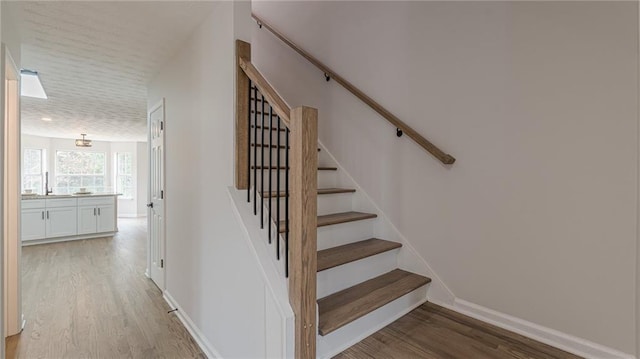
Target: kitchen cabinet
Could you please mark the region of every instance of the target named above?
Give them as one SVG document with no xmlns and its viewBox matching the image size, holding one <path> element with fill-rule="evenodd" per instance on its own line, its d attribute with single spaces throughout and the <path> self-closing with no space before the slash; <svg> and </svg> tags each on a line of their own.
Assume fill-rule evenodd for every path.
<svg viewBox="0 0 640 359">
<path fill-rule="evenodd" d="M 46 208 L 46 237 L 50 238 L 77 235 L 77 207 Z"/>
<path fill-rule="evenodd" d="M 82 198 L 78 199 L 78 234 L 89 234 L 111 232 L 116 231 L 116 216 L 115 197 L 100 197 L 98 198 Z"/>
<path fill-rule="evenodd" d="M 78 239 L 95 237 L 100 234 L 113 232 L 117 231 L 116 211 L 117 213 L 116 195 L 101 196 L 88 196 L 80 198 L 74 196 L 53 198 L 22 199 L 21 237 L 23 242 L 34 244 L 52 241 Z"/>
<path fill-rule="evenodd" d="M 72 236 L 77 234 L 77 202 L 75 198 L 61 198 L 57 199 L 23 200 L 22 203 L 21 219 L 22 223 L 21 228 L 21 237 L 23 241 L 38 240 L 40 239 Z"/>
<path fill-rule="evenodd" d="M 38 239 L 45 238 L 46 234 L 46 229 L 45 208 L 23 209 L 21 213 L 21 236 L 23 241 L 33 240 Z"/>
<path fill-rule="evenodd" d="M 52 238 L 76 235 L 77 233 L 77 200 L 74 198 L 53 198 L 45 200 L 46 206 L 45 210 L 46 230 L 46 238 Z"/>
</svg>

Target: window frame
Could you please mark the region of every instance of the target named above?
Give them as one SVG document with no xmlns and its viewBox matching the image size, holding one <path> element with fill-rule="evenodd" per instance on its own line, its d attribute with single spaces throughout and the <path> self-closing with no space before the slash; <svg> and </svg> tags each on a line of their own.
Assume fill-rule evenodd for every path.
<svg viewBox="0 0 640 359">
<path fill-rule="evenodd" d="M 44 190 L 44 175 L 46 171 L 47 163 L 47 154 L 45 148 L 26 147 L 23 148 L 21 169 L 21 183 L 22 193 L 26 189 L 33 189 L 35 193 L 39 194 L 43 194 Z M 27 151 L 38 151 L 40 155 L 40 174 L 32 173 L 25 173 L 25 170 L 28 168 L 25 163 Z M 39 178 L 40 184 L 40 188 L 28 187 L 25 184 L 25 177 L 34 177 Z"/>
<path fill-rule="evenodd" d="M 102 188 L 103 192 L 107 187 L 108 171 L 107 152 L 101 151 L 82 151 L 70 149 L 56 149 L 55 152 L 54 160 L 55 175 L 52 188 L 56 188 L 56 193 L 66 193 L 70 194 L 75 193 L 74 188 L 78 189 L 82 187 L 87 188 L 87 191 L 94 192 L 99 192 L 98 188 Z M 98 154 L 103 156 L 103 173 L 99 174 L 77 173 L 62 173 L 58 165 L 58 157 L 61 152 L 88 154 Z M 79 177 L 82 184 L 82 178 L 94 177 L 94 186 L 80 184 L 80 186 L 72 186 L 68 185 L 63 187 L 59 186 L 59 177 Z M 96 177 L 101 177 L 103 182 L 102 186 L 95 186 L 95 179 Z"/>
<path fill-rule="evenodd" d="M 134 157 L 132 152 L 128 151 L 124 151 L 120 152 L 113 152 L 114 160 L 114 188 L 116 193 L 120 193 L 122 195 L 118 199 L 126 199 L 131 200 L 135 199 L 135 184 L 133 180 L 133 175 L 134 171 L 133 167 L 134 163 Z M 130 173 L 120 173 L 120 155 L 128 156 L 130 163 Z M 120 187 L 120 178 L 125 177 L 131 178 L 130 179 L 131 186 L 124 186 L 129 189 L 129 193 L 124 189 Z"/>
</svg>

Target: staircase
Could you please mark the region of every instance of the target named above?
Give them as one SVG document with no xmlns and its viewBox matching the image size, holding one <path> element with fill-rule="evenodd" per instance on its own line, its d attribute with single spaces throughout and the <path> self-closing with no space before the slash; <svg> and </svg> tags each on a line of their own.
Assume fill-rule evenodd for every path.
<svg viewBox="0 0 640 359">
<path fill-rule="evenodd" d="M 409 267 L 429 272 L 412 251 L 398 241 L 401 237 L 386 219 L 380 218 L 375 206 L 346 173 L 342 173 L 335 159 L 317 143 L 318 111 L 308 107 L 290 108 L 251 62 L 250 44 L 238 40 L 236 51 L 238 66 L 236 77 L 236 188 L 247 190 L 246 201 L 260 221 L 260 227 L 268 233 L 268 245 L 274 247 L 276 260 L 287 279 L 289 300 L 295 317 L 294 332 L 296 358 L 331 357 L 404 315 L 427 300 L 426 290 L 431 279 L 408 270 Z M 377 111 L 397 126 L 398 137 L 404 132 L 445 164 L 451 164 L 456 160 L 442 151 L 376 104 Z M 328 69 L 324 76 L 351 85 Z M 355 95 L 366 102 L 369 98 L 359 92 Z M 396 238 L 385 238 L 387 233 Z"/>
<path fill-rule="evenodd" d="M 359 193 L 348 182 L 334 163 L 332 158 L 319 148 L 318 152 L 317 225 L 318 247 L 317 256 L 318 296 L 317 300 L 318 320 L 318 342 L 322 343 L 325 338 L 334 334 L 333 342 L 318 347 L 318 358 L 336 354 L 336 340 L 344 346 L 355 343 L 364 334 L 360 328 L 348 329 L 352 323 L 375 312 L 384 319 L 374 318 L 376 323 L 389 323 L 417 303 L 412 301 L 410 307 L 402 311 L 385 312 L 385 306 L 408 294 L 415 292 L 420 304 L 426 301 L 425 286 L 431 282 L 429 278 L 398 268 L 398 253 L 403 250 L 401 243 L 374 237 L 375 226 L 380 225 L 378 215 L 354 204 L 364 202 L 355 198 Z M 265 206 L 263 213 L 267 213 L 270 199 L 272 209 L 277 206 L 275 200 L 279 202 L 281 220 L 277 221 L 277 214 L 274 210 L 269 219 L 273 230 L 277 230 L 281 243 L 284 248 L 286 227 L 285 214 L 287 191 L 261 191 L 257 188 L 257 204 Z M 265 158 L 277 158 L 279 150 L 281 162 L 285 157 L 284 148 L 266 143 L 257 144 L 257 148 L 265 148 Z M 269 181 L 267 169 L 285 172 L 286 163 L 254 167 L 259 170 L 256 181 L 260 187 L 262 172 L 265 177 L 265 184 Z M 263 156 L 258 152 L 258 161 Z M 278 181 L 272 178 L 272 184 Z M 270 141 L 266 135 L 265 141 Z"/>
</svg>

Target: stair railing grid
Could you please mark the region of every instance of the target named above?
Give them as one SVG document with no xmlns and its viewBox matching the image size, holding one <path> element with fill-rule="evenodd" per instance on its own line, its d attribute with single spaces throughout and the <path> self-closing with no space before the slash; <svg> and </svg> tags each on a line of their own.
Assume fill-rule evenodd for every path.
<svg viewBox="0 0 640 359">
<path fill-rule="evenodd" d="M 252 203 L 254 215 L 260 215 L 260 226 L 268 231 L 268 243 L 272 246 L 275 239 L 276 260 L 280 261 L 284 257 L 285 275 L 288 279 L 289 298 L 294 314 L 295 358 L 315 358 L 317 329 L 316 308 L 317 228 L 317 109 L 302 106 L 291 109 L 256 68 L 251 63 L 251 48 L 249 43 L 236 40 L 236 86 L 235 153 L 236 169 L 235 188 L 247 191 L 247 202 Z"/>
<path fill-rule="evenodd" d="M 273 108 L 253 83 L 249 80 L 249 107 L 253 109 L 248 112 L 247 120 L 250 131 L 246 131 L 249 145 L 247 167 L 250 171 L 250 185 L 247 189 L 247 203 L 253 203 L 254 216 L 259 212 L 261 229 L 265 229 L 265 218 L 267 223 L 268 243 L 273 245 L 273 237 L 274 227 L 271 222 L 275 220 L 276 233 L 280 233 L 280 226 L 284 226 L 283 236 L 284 244 L 284 263 L 285 277 L 289 277 L 289 225 L 290 191 L 289 180 L 290 176 L 289 147 L 290 130 L 282 124 L 281 116 L 273 113 Z M 275 239 L 276 259 L 281 260 L 281 240 Z M 283 208 L 285 212 L 284 218 L 281 222 L 281 197 L 284 201 Z M 281 150 L 285 151 L 284 159 L 285 163 L 281 164 Z M 275 214 L 273 210 L 273 203 L 274 196 L 276 201 Z M 273 150 L 276 150 L 276 162 L 273 161 Z M 278 126 L 274 128 L 274 118 Z M 267 180 L 267 186 L 265 189 L 265 176 Z M 275 187 L 273 181 L 274 176 L 276 180 Z M 285 145 L 280 145 L 283 140 Z M 268 135 L 268 141 L 264 139 Z M 284 187 L 280 186 L 284 182 Z M 267 201 L 265 205 L 265 196 Z"/>
</svg>

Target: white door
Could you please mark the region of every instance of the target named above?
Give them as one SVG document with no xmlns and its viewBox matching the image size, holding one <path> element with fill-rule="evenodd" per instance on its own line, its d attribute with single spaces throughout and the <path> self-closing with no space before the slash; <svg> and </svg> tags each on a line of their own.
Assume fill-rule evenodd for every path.
<svg viewBox="0 0 640 359">
<path fill-rule="evenodd" d="M 165 219 L 164 202 L 165 198 L 164 179 L 164 134 L 165 128 L 164 103 L 164 99 L 150 110 L 148 127 L 149 135 L 149 153 L 150 165 L 149 172 L 149 200 L 148 204 L 149 210 L 148 216 L 149 254 L 149 273 L 150 277 L 163 292 L 165 288 Z"/>
<path fill-rule="evenodd" d="M 116 218 L 115 209 L 115 205 L 102 205 L 97 207 L 98 214 L 97 219 L 97 233 L 111 232 L 115 231 L 115 216 Z"/>
<path fill-rule="evenodd" d="M 21 226 L 21 233 L 22 241 L 41 239 L 45 238 L 45 208 L 39 208 L 35 209 L 22 209 Z"/>
<path fill-rule="evenodd" d="M 78 206 L 77 213 L 77 230 L 79 235 L 86 234 L 96 233 L 97 210 L 95 206 Z"/>
<path fill-rule="evenodd" d="M 60 208 L 53 208 L 45 210 L 47 219 L 46 224 L 46 234 L 47 238 L 59 237 L 75 235 L 77 234 L 77 207 L 64 207 Z"/>
</svg>

